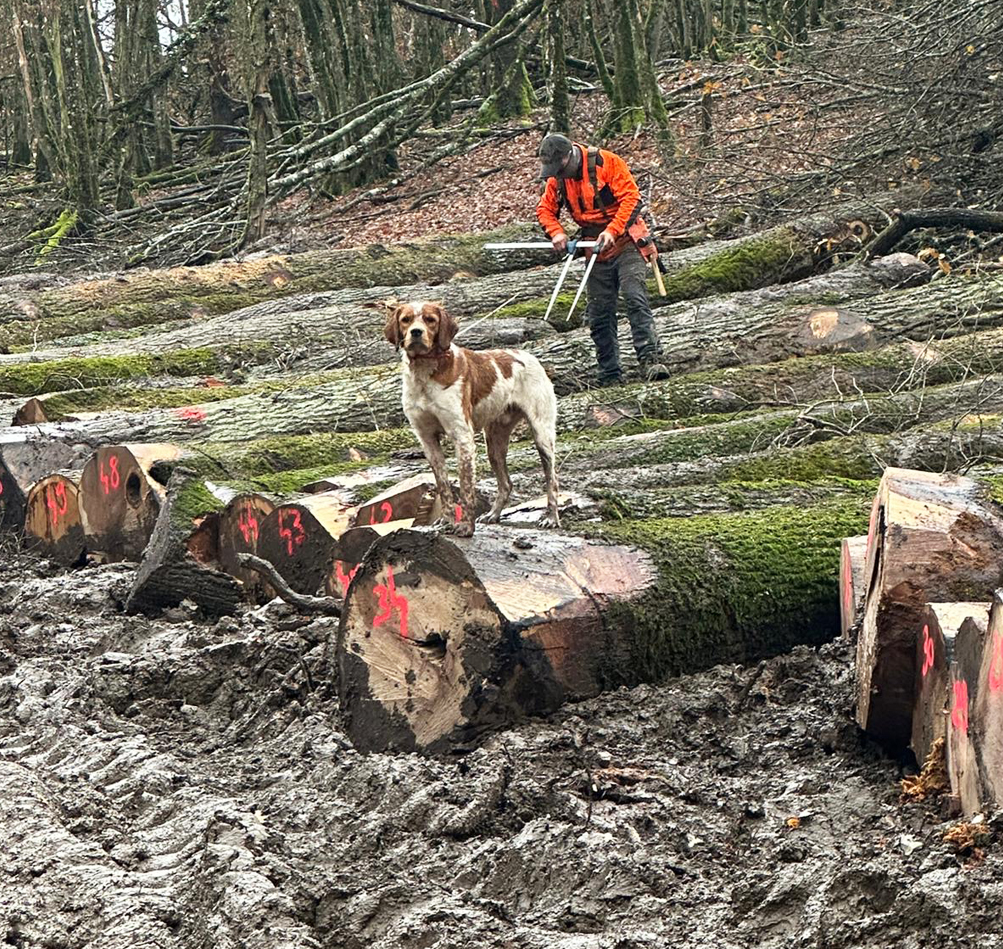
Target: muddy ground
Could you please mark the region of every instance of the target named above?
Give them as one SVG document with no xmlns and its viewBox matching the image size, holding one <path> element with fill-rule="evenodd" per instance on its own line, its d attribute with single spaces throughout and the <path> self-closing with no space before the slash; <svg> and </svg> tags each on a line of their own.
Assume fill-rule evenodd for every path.
<svg viewBox="0 0 1003 949">
<path fill-rule="evenodd" d="M 120 608 L 133 566 L 90 567 L 68 575 L 7 547 L 0 562 L 0 945 L 22 947 L 328 947 L 594 949 L 657 947 L 1003 947 L 1003 822 L 988 818 L 981 849 L 961 852 L 941 838 L 952 823 L 940 803 L 899 804 L 900 765 L 864 742 L 852 721 L 850 651 L 840 644 L 796 651 L 753 668 L 726 667 L 569 706 L 549 721 L 530 721 L 446 760 L 356 753 L 341 732 L 327 645 L 335 632 L 332 620 L 305 620 L 277 602 L 211 626 L 196 622 L 183 609 L 156 621 L 125 615 Z"/>
</svg>

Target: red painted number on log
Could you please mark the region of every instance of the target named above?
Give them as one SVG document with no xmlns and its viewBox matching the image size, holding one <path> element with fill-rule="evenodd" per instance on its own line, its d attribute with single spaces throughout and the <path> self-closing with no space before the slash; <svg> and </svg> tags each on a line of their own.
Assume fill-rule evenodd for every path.
<svg viewBox="0 0 1003 949">
<path fill-rule="evenodd" d="M 293 557 L 296 548 L 304 543 L 306 534 L 301 522 L 301 513 L 297 510 L 280 511 L 279 518 L 279 536 L 285 540 L 288 556 Z M 286 523 L 288 519 L 290 523 L 288 527 Z"/>
<path fill-rule="evenodd" d="M 392 565 L 387 564 L 387 583 L 374 586 L 374 592 L 379 598 L 379 606 L 382 612 L 373 618 L 373 626 L 378 627 L 390 619 L 395 611 L 399 613 L 399 630 L 402 638 L 407 638 L 408 633 L 407 629 L 409 604 L 406 597 L 397 594 L 394 581 Z"/>
<path fill-rule="evenodd" d="M 993 655 L 989 670 L 989 682 L 990 690 L 995 692 L 1003 689 L 1003 635 L 999 631 L 995 631 L 993 641 Z"/>
<path fill-rule="evenodd" d="M 347 575 L 344 573 L 343 566 L 341 561 L 336 561 L 336 578 L 341 583 L 343 590 L 343 595 L 347 595 L 347 591 L 351 581 L 353 579 L 361 565 L 357 564 Z"/>
<path fill-rule="evenodd" d="M 393 518 L 393 510 L 392 505 L 388 502 L 382 502 L 380 509 L 383 515 L 382 521 L 377 521 L 376 516 L 376 508 L 371 506 L 370 513 L 370 525 L 374 525 L 378 523 L 389 523 Z"/>
<path fill-rule="evenodd" d="M 923 644 L 924 660 L 922 668 L 922 678 L 926 677 L 934 665 L 935 651 L 934 643 L 929 633 L 929 626 L 924 624 L 923 633 Z"/>
<path fill-rule="evenodd" d="M 968 689 L 966 680 L 961 680 L 954 683 L 953 687 L 954 699 L 954 705 L 951 715 L 952 724 L 954 728 L 967 734 L 968 728 Z"/>
<path fill-rule="evenodd" d="M 462 519 L 463 515 L 463 509 L 460 504 L 456 504 L 455 507 L 454 514 L 455 522 L 460 523 Z"/>
<path fill-rule="evenodd" d="M 121 483 L 118 457 L 113 455 L 110 458 L 108 463 L 109 471 L 106 473 L 103 461 L 100 464 L 100 478 L 104 491 L 106 495 L 110 494 L 112 490 L 117 490 Z"/>
<path fill-rule="evenodd" d="M 245 543 L 249 545 L 257 542 L 259 535 L 259 524 L 257 519 L 251 511 L 243 510 L 238 517 L 238 526 L 244 539 Z"/>
<path fill-rule="evenodd" d="M 57 526 L 60 516 L 65 516 L 68 510 L 68 503 L 65 484 L 60 482 L 54 486 L 50 484 L 46 490 L 46 502 L 50 512 L 50 519 L 53 527 Z"/>
</svg>

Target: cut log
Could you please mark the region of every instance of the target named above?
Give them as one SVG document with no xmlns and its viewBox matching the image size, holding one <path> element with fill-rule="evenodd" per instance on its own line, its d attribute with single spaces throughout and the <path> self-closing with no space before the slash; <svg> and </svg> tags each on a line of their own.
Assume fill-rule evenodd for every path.
<svg viewBox="0 0 1003 949">
<path fill-rule="evenodd" d="M 413 477 L 400 482 L 375 496 L 360 506 L 353 522 L 353 527 L 370 526 L 408 519 L 417 525 L 432 524 L 442 513 L 434 479 L 430 474 Z"/>
<path fill-rule="evenodd" d="M 407 530 L 416 525 L 413 518 L 353 527 L 344 531 L 338 539 L 334 551 L 333 577 L 328 580 L 327 587 L 343 598 L 347 593 L 348 587 L 369 548 L 380 538 L 398 530 Z"/>
<path fill-rule="evenodd" d="M 964 477 L 889 468 L 882 478 L 874 520 L 874 535 L 868 553 L 865 575 L 871 578 L 857 650 L 857 719 L 862 728 L 878 740 L 902 748 L 910 741 L 915 697 L 917 641 L 928 602 L 958 602 L 990 597 L 1003 578 L 1003 520 L 982 486 Z"/>
<path fill-rule="evenodd" d="M 977 694 L 973 703 L 972 728 L 978 748 L 981 780 L 985 801 L 998 807 L 1003 805 L 1003 593 L 996 591 L 993 600 L 978 677 Z"/>
<path fill-rule="evenodd" d="M 936 740 L 946 740 L 949 714 L 950 680 L 950 666 L 955 658 L 955 645 L 958 632 L 966 619 L 984 623 L 988 617 L 989 603 L 929 603 L 922 617 L 922 627 L 916 638 L 916 667 L 915 698 L 912 723 L 911 747 L 919 765 L 925 762 Z"/>
<path fill-rule="evenodd" d="M 348 589 L 338 637 L 339 688 L 349 736 L 360 750 L 442 751 L 487 729 L 506 725 L 525 716 L 550 712 L 568 698 L 595 694 L 601 689 L 604 664 L 627 647 L 619 635 L 626 631 L 611 604 L 645 591 L 656 577 L 648 556 L 634 549 L 592 543 L 565 534 L 484 527 L 468 541 L 451 540 L 432 532 L 396 531 L 377 541 L 369 550 Z"/>
<path fill-rule="evenodd" d="M 41 401 L 37 398 L 31 398 L 20 407 L 15 413 L 12 424 L 15 426 L 34 425 L 43 423 L 49 420 Z"/>
<path fill-rule="evenodd" d="M 243 553 L 257 555 L 261 526 L 276 507 L 273 501 L 259 494 L 240 494 L 231 500 L 220 514 L 219 527 L 219 557 L 221 568 L 241 582 L 246 596 L 252 602 L 260 602 L 273 595 L 258 572 L 242 565 L 238 556 Z"/>
<path fill-rule="evenodd" d="M 272 563 L 294 592 L 312 595 L 319 594 L 340 595 L 341 591 L 334 578 L 334 555 L 336 541 L 353 522 L 356 507 L 341 491 L 305 497 L 276 507 L 261 523 L 257 552 L 260 557 Z"/>
<path fill-rule="evenodd" d="M 33 486 L 28 494 L 25 524 L 25 546 L 34 549 L 65 567 L 75 566 L 82 562 L 85 554 L 85 537 L 79 509 L 78 489 L 80 477 L 78 473 L 54 473 L 42 479 Z"/>
<path fill-rule="evenodd" d="M 986 624 L 984 619 L 967 618 L 962 624 L 955 639 L 954 655 L 950 664 L 950 721 L 947 738 L 946 757 L 952 796 L 961 815 L 971 816 L 980 812 L 982 799 L 980 786 L 978 761 L 979 751 L 971 724 L 971 712 L 977 700 L 978 679 L 983 653 Z"/>
<path fill-rule="evenodd" d="M 92 451 L 85 440 L 77 440 L 57 435 L 53 436 L 25 429 L 0 430 L 0 531 L 22 531 L 25 519 L 27 496 L 31 486 L 52 472 L 67 470 L 80 470 Z"/>
<path fill-rule="evenodd" d="M 862 613 L 865 596 L 864 572 L 867 536 L 844 538 L 841 545 L 840 575 L 841 634 L 844 641 L 852 638 L 851 629 L 856 626 Z"/>
<path fill-rule="evenodd" d="M 183 467 L 176 467 L 171 475 L 155 526 L 144 553 L 126 604 L 127 611 L 154 614 L 187 600 L 194 602 L 204 616 L 213 617 L 233 613 L 242 599 L 241 585 L 228 574 L 216 568 L 218 541 L 218 510 L 223 506 L 207 494 L 204 484 L 195 473 Z"/>
<path fill-rule="evenodd" d="M 115 445 L 99 448 L 84 465 L 80 481 L 80 507 L 88 552 L 107 562 L 139 560 L 157 521 L 164 497 L 164 486 L 150 475 L 151 468 L 159 462 L 172 462 L 183 454 L 177 446 L 166 444 Z"/>
</svg>

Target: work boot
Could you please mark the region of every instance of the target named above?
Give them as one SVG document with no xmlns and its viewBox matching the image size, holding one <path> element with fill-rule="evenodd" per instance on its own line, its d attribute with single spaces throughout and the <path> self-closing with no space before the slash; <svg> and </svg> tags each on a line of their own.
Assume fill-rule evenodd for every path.
<svg viewBox="0 0 1003 949">
<path fill-rule="evenodd" d="M 651 382 L 669 379 L 670 375 L 669 371 L 665 365 L 656 361 L 642 363 L 640 367 L 642 377 L 647 382 Z"/>
<path fill-rule="evenodd" d="M 600 376 L 598 382 L 598 386 L 602 388 L 617 386 L 623 385 L 622 375 L 618 374 L 614 376 Z"/>
</svg>

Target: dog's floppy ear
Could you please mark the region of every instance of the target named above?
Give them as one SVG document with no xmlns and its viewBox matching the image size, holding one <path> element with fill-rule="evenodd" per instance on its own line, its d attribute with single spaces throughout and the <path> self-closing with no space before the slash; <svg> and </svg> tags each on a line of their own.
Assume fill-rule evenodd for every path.
<svg viewBox="0 0 1003 949">
<path fill-rule="evenodd" d="M 439 324 L 436 337 L 436 348 L 443 352 L 447 352 L 459 328 L 455 320 L 441 305 L 433 304 L 432 307 L 436 313 L 439 319 Z"/>
<path fill-rule="evenodd" d="M 398 349 L 401 347 L 401 339 L 399 319 L 400 313 L 405 308 L 401 306 L 397 306 L 389 311 L 384 328 L 384 334 L 386 339 Z"/>
</svg>

